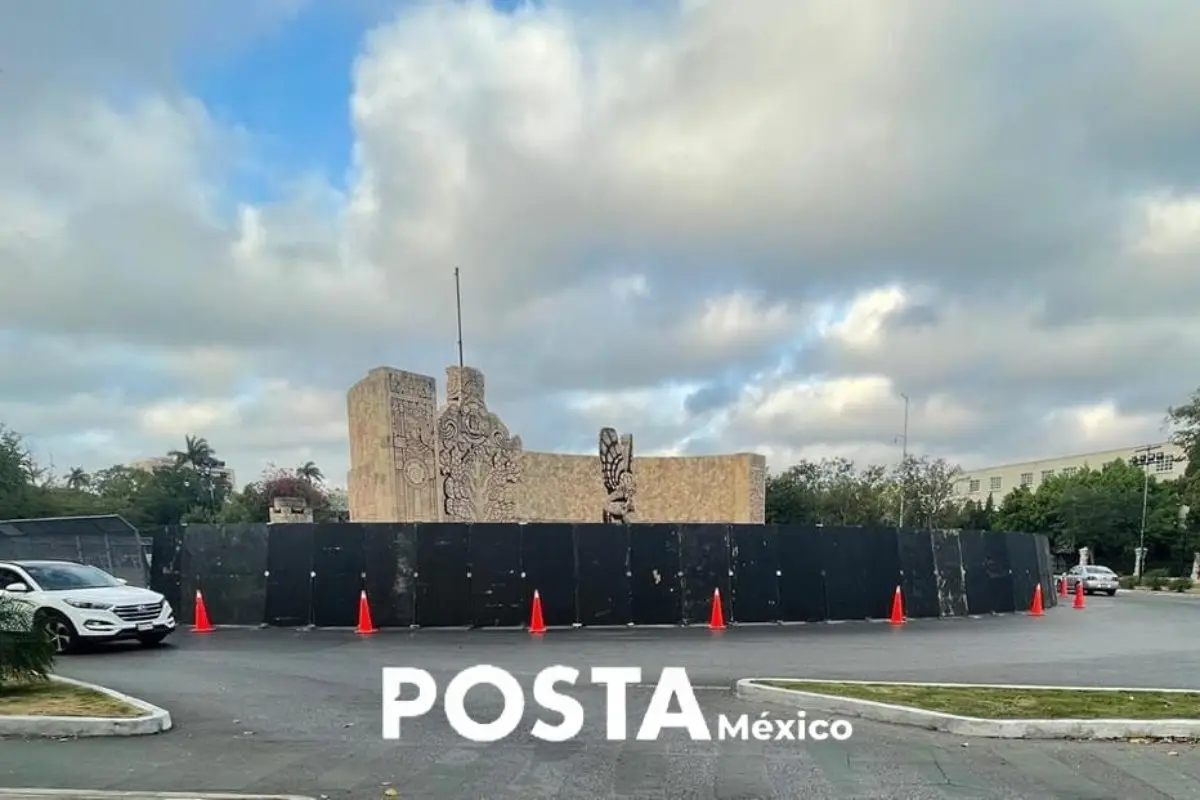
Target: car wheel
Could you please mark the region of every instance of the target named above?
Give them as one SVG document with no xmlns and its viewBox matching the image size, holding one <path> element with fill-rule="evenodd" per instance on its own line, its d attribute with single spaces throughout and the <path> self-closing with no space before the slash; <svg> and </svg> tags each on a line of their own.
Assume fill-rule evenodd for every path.
<svg viewBox="0 0 1200 800">
<path fill-rule="evenodd" d="M 1108 596 L 1112 597 L 1116 595 L 1117 594 L 1117 590 L 1113 589 L 1115 590 L 1108 590 L 1107 592 Z"/>
<path fill-rule="evenodd" d="M 41 626 L 51 640 L 56 654 L 68 654 L 74 652 L 78 649 L 78 636 L 72 624 L 66 617 L 54 612 L 47 612 L 42 615 Z"/>
<path fill-rule="evenodd" d="M 153 633 L 151 634 L 144 634 L 137 637 L 139 643 L 145 647 L 155 647 L 162 644 L 168 634 L 162 633 Z"/>
</svg>

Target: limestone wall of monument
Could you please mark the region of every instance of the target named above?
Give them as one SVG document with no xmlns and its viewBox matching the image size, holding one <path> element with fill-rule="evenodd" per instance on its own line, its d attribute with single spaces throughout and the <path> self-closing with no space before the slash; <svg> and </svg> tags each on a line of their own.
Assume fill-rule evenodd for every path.
<svg viewBox="0 0 1200 800">
<path fill-rule="evenodd" d="M 577 455 L 525 452 L 521 441 L 486 404 L 484 377 L 478 369 L 451 367 L 447 369 L 447 397 L 438 408 L 436 382 L 430 377 L 383 367 L 373 370 L 348 393 L 351 470 L 348 478 L 351 522 L 601 522 L 763 523 L 766 468 L 764 456 L 748 453 L 690 457 L 634 457 L 633 436 L 608 428 L 599 431 L 597 455 Z"/>
</svg>

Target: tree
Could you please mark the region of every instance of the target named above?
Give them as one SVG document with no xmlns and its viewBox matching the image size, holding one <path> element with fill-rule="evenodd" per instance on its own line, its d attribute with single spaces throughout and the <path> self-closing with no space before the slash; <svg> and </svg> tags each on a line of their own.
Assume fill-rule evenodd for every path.
<svg viewBox="0 0 1200 800">
<path fill-rule="evenodd" d="M 899 503 L 903 497 L 905 524 L 917 527 L 936 528 L 955 528 L 960 520 L 962 509 L 955 501 L 955 487 L 962 470 L 941 458 L 915 457 L 910 455 L 906 457 L 894 472 L 891 483 L 898 523 Z"/>
<path fill-rule="evenodd" d="M 66 488 L 74 490 L 83 490 L 89 486 L 91 479 L 87 472 L 81 467 L 74 467 L 69 472 L 65 479 L 65 484 Z"/>
<path fill-rule="evenodd" d="M 231 496 L 229 502 L 221 511 L 215 521 L 226 523 L 244 522 L 251 523 L 264 523 L 269 521 L 269 511 L 275 499 L 280 497 L 299 498 L 305 501 L 313 511 L 315 521 L 325 522 L 342 520 L 338 510 L 331 507 L 330 496 L 313 476 L 321 473 L 310 461 L 306 476 L 300 476 L 300 469 L 290 470 L 269 465 L 258 480 L 248 484 L 240 491 Z"/>
<path fill-rule="evenodd" d="M 32 505 L 34 490 L 34 482 L 37 469 L 22 436 L 0 424 L 0 519 L 22 518 L 28 513 Z"/>
<path fill-rule="evenodd" d="M 294 474 L 301 479 L 314 484 L 324 484 L 324 475 L 318 466 L 313 461 L 309 461 L 296 469 Z"/>
<path fill-rule="evenodd" d="M 201 471 L 209 470 L 216 465 L 215 452 L 204 437 L 188 435 L 185 438 L 185 444 L 183 450 L 173 450 L 168 452 L 168 457 L 175 459 L 176 467 L 189 467 Z"/>
</svg>

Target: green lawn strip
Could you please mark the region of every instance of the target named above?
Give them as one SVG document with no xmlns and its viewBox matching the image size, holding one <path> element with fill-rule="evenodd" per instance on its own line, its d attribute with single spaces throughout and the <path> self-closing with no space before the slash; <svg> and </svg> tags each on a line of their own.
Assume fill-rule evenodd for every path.
<svg viewBox="0 0 1200 800">
<path fill-rule="evenodd" d="M 763 685 L 793 690 L 871 701 L 984 719 L 1120 719 L 1143 720 L 1170 719 L 1200 719 L 1200 693 L 1135 692 L 951 687 L 936 687 L 877 684 L 853 684 L 801 681 L 761 681 Z"/>
<path fill-rule="evenodd" d="M 0 716 L 53 716 L 130 718 L 142 716 L 145 712 L 103 693 L 70 684 L 54 681 L 32 681 L 14 684 L 10 683 L 0 684 Z"/>
</svg>

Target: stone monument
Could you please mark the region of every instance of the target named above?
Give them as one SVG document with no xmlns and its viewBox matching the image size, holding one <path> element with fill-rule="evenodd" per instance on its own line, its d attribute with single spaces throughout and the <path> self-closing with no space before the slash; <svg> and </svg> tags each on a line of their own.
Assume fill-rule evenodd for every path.
<svg viewBox="0 0 1200 800">
<path fill-rule="evenodd" d="M 516 515 L 514 489 L 522 477 L 522 444 L 520 438 L 512 436 L 497 415 L 489 411 L 486 404 L 484 377 L 479 370 L 468 367 L 449 367 L 447 371 L 447 403 L 438 415 L 436 456 L 440 480 L 441 519 L 448 522 L 502 522 L 514 520 Z"/>
<path fill-rule="evenodd" d="M 313 511 L 309 506 L 306 499 L 298 497 L 275 497 L 268 509 L 269 520 L 267 524 L 283 524 L 312 523 L 314 519 Z"/>
<path fill-rule="evenodd" d="M 627 523 L 632 521 L 632 516 L 635 510 L 634 499 L 636 487 L 632 466 L 633 458 L 632 435 L 619 436 L 615 428 L 608 427 L 601 429 L 599 437 L 599 456 L 606 497 L 603 513 L 603 522 L 608 523 Z"/>
<path fill-rule="evenodd" d="M 487 403 L 483 373 L 474 367 L 453 366 L 446 369 L 446 401 L 439 407 L 434 378 L 387 367 L 376 368 L 349 390 L 347 399 L 350 437 L 349 514 L 352 522 L 527 522 L 594 523 L 599 522 L 762 523 L 764 519 L 766 462 L 763 456 L 750 453 L 680 457 L 639 456 L 634 478 L 632 435 L 619 435 L 614 427 L 600 430 L 598 455 L 529 452 Z"/>
</svg>

